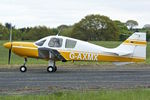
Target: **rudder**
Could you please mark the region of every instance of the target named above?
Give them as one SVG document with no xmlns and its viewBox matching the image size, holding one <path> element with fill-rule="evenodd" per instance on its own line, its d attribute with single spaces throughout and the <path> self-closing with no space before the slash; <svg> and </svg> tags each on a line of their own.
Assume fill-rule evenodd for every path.
<svg viewBox="0 0 150 100">
<path fill-rule="evenodd" d="M 146 33 L 140 32 L 136 32 L 134 33 L 127 39 L 119 46 L 116 48 L 117 50 L 127 52 L 131 51 L 131 53 L 130 57 L 135 58 L 139 58 L 137 59 L 133 59 L 132 62 L 140 62 L 146 60 L 146 48 L 147 44 L 146 39 Z"/>
</svg>

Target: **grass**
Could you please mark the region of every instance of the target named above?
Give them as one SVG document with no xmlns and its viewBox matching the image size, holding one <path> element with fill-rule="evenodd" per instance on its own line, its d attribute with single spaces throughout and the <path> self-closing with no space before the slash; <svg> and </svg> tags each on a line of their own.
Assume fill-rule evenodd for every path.
<svg viewBox="0 0 150 100">
<path fill-rule="evenodd" d="M 6 41 L 0 41 L 0 65 L 6 65 L 8 62 L 8 49 L 4 48 L 3 45 L 5 42 L 8 42 Z M 120 44 L 122 43 L 119 41 L 93 41 L 90 43 L 92 43 L 106 47 L 107 47 L 111 48 L 116 47 Z M 11 64 L 23 64 L 24 60 L 24 59 L 12 53 L 11 62 Z M 39 59 L 31 59 L 29 58 L 28 60 L 28 64 L 36 64 L 34 63 L 39 64 L 46 64 L 49 62 Z M 85 65 L 90 64 L 105 64 L 105 61 L 104 63 L 100 62 L 76 62 L 72 64 L 76 64 Z M 150 43 L 149 41 L 147 48 L 147 57 L 146 64 L 150 64 L 150 51 L 149 53 L 150 49 Z M 61 62 L 57 62 L 57 64 L 61 65 L 61 64 L 65 65 L 63 64 L 69 65 L 67 64 L 71 64 L 73 63 L 71 62 L 63 63 Z"/>
<path fill-rule="evenodd" d="M 39 95 L 12 95 L 4 96 L 0 96 L 0 100 L 150 100 L 150 89 L 131 89 L 133 90 L 129 89 L 131 90 L 110 90 L 88 91 L 69 91 L 65 92 L 61 91 L 50 94 L 44 95 L 43 94 Z"/>
</svg>

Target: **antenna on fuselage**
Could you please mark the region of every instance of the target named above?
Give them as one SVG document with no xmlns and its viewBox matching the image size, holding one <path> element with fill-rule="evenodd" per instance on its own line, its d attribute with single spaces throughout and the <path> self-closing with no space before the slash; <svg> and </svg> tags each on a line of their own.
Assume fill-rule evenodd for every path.
<svg viewBox="0 0 150 100">
<path fill-rule="evenodd" d="M 56 36 L 60 36 L 59 35 L 62 30 L 62 27 L 61 27 L 58 32 Z"/>
</svg>

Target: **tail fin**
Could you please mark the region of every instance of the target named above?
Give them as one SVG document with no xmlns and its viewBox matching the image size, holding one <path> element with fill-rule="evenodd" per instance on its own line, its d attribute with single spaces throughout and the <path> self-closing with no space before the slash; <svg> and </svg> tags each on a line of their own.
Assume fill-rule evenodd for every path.
<svg viewBox="0 0 150 100">
<path fill-rule="evenodd" d="M 146 33 L 138 32 L 136 32 L 133 34 L 127 39 L 119 46 L 116 48 L 114 48 L 118 51 L 125 52 L 131 55 L 129 56 L 133 58 L 138 58 L 142 60 L 134 60 L 131 62 L 138 62 L 146 60 L 146 44 L 147 46 L 146 37 Z"/>
</svg>

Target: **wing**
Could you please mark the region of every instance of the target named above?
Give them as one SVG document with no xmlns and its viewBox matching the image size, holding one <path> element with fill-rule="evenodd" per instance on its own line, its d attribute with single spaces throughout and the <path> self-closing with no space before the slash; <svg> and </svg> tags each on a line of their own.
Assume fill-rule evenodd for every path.
<svg viewBox="0 0 150 100">
<path fill-rule="evenodd" d="M 39 54 L 40 59 L 41 58 L 50 59 L 60 60 L 61 61 L 66 62 L 66 60 L 56 49 L 52 49 L 44 47 L 40 47 L 38 48 Z"/>
</svg>

